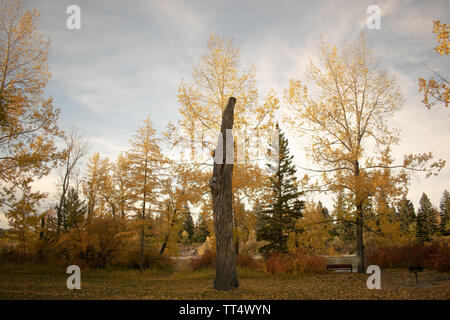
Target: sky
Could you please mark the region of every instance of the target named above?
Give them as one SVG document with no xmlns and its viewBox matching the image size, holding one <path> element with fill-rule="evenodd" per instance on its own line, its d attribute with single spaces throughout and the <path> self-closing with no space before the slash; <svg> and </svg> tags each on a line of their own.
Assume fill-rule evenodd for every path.
<svg viewBox="0 0 450 320">
<path fill-rule="evenodd" d="M 449 24 L 450 1 L 264 1 L 197 1 L 141 1 L 99 0 L 93 1 L 33 0 L 28 2 L 28 7 L 39 10 L 38 31 L 51 39 L 52 47 L 48 63 L 52 75 L 44 94 L 54 97 L 54 105 L 61 108 L 60 127 L 64 129 L 75 127 L 89 139 L 92 151 L 114 160 L 120 152 L 129 149 L 129 140 L 149 114 L 156 129 L 161 133 L 169 121 L 176 122 L 179 118 L 177 96 L 177 87 L 182 79 L 190 80 L 193 66 L 205 51 L 210 32 L 233 37 L 241 50 L 242 67 L 253 65 L 257 68 L 257 86 L 262 97 L 272 88 L 276 91 L 284 110 L 283 92 L 291 78 L 302 79 L 309 59 L 315 60 L 320 39 L 339 47 L 355 41 L 364 31 L 366 40 L 383 64 L 397 79 L 404 98 L 404 108 L 392 118 L 390 125 L 401 129 L 401 143 L 393 148 L 395 158 L 402 159 L 403 154 L 430 151 L 438 158 L 446 159 L 448 164 L 437 177 L 426 179 L 419 175 L 412 180 L 408 196 L 417 208 L 421 193 L 425 191 L 437 206 L 444 190 L 450 190 L 450 111 L 440 104 L 429 110 L 422 104 L 417 82 L 419 77 L 429 78 L 433 75 L 423 64 L 429 65 L 442 74 L 450 76 L 450 65 L 447 57 L 432 53 L 437 44 L 432 31 L 434 19 Z M 304 167 L 311 164 L 303 157 L 303 148 L 309 141 L 287 132 L 291 149 L 298 164 Z M 66 8 L 71 5 L 78 5 L 81 11 L 81 30 L 68 30 Z M 366 25 L 368 5 L 378 5 L 381 13 L 381 28 L 369 30 Z M 36 188 L 50 193 L 49 204 L 55 198 L 56 171 L 37 183 Z M 6 227 L 6 219 L 0 213 L 0 227 Z M 306 173 L 298 170 L 299 177 Z"/>
</svg>

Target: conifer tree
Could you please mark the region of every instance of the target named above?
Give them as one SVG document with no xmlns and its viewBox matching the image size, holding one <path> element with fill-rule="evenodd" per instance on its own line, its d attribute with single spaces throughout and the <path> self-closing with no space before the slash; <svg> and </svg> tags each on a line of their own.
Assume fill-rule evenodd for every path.
<svg viewBox="0 0 450 320">
<path fill-rule="evenodd" d="M 203 243 L 210 234 L 204 216 L 201 214 L 200 214 L 195 226 L 194 241 L 194 242 Z"/>
<path fill-rule="evenodd" d="M 440 203 L 440 223 L 439 227 L 441 235 L 442 234 L 444 234 L 448 228 L 448 224 L 450 220 L 450 193 L 446 189 L 443 194 L 443 196 Z"/>
<path fill-rule="evenodd" d="M 267 241 L 270 242 L 259 250 L 266 254 L 272 251 L 287 252 L 287 241 L 290 233 L 296 232 L 295 225 L 297 219 L 301 217 L 304 204 L 299 198 L 301 194 L 298 190 L 295 167 L 293 163 L 293 156 L 289 153 L 288 140 L 280 130 L 279 135 L 279 147 L 278 164 L 276 172 L 270 178 L 270 184 L 271 192 L 269 193 L 267 202 L 262 211 L 258 213 L 259 219 L 259 230 L 257 230 L 257 237 L 258 241 Z M 268 164 L 269 167 L 273 167 L 273 164 Z"/>
<path fill-rule="evenodd" d="M 68 192 L 61 211 L 62 213 L 63 226 L 65 231 L 68 231 L 73 228 L 79 229 L 85 221 L 87 213 L 87 206 L 85 205 L 85 201 L 82 201 L 79 196 L 78 191 L 74 188 L 70 188 Z"/>
<path fill-rule="evenodd" d="M 438 229 L 438 225 L 436 217 L 436 211 L 433 207 L 431 202 L 427 195 L 423 192 L 420 202 L 420 206 L 418 210 L 417 218 L 416 233 L 416 238 L 420 240 L 421 242 L 430 241 L 432 236 L 437 233 Z"/>
<path fill-rule="evenodd" d="M 401 201 L 398 204 L 396 209 L 396 213 L 397 217 L 401 224 L 401 226 L 403 233 L 407 233 L 409 232 L 416 221 L 416 216 L 414 206 L 412 202 L 404 196 Z"/>
<path fill-rule="evenodd" d="M 183 222 L 183 230 L 186 231 L 186 232 L 188 236 L 187 238 L 188 242 L 191 242 L 193 240 L 195 229 L 195 225 L 193 220 L 192 215 L 190 211 L 188 206 L 186 206 L 185 213 L 185 219 Z"/>
<path fill-rule="evenodd" d="M 152 217 L 151 206 L 155 203 L 158 192 L 156 192 L 159 184 L 158 173 L 163 157 L 156 136 L 156 132 L 149 116 L 144 122 L 143 126 L 139 128 L 135 136 L 130 140 L 131 144 L 131 148 L 128 153 L 128 157 L 130 160 L 130 167 L 131 177 L 133 184 L 131 188 L 138 205 L 136 209 L 138 221 L 140 222 L 140 272 L 143 273 L 144 257 L 145 232 Z"/>
</svg>

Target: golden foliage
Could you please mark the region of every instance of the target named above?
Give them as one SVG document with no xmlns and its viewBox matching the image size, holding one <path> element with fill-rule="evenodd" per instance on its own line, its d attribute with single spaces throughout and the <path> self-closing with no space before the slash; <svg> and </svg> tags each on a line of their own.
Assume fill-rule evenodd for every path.
<svg viewBox="0 0 450 320">
<path fill-rule="evenodd" d="M 318 254 L 332 254 L 332 249 L 328 243 L 331 239 L 330 232 L 333 226 L 322 211 L 322 207 L 319 207 L 316 203 L 310 202 L 306 202 L 303 217 L 299 218 L 296 223 L 296 228 L 301 232 L 289 234 L 288 247 L 290 252 L 295 253 L 299 247 L 303 253 L 304 252 Z"/>
<path fill-rule="evenodd" d="M 1 183 L 0 200 L 2 205 L 11 206 L 21 194 L 30 194 L 32 182 L 48 174 L 55 165 L 61 156 L 56 150 L 55 138 L 61 135 L 56 123 L 60 112 L 53 107 L 51 98 L 47 99 L 43 97 L 43 90 L 50 75 L 48 71 L 47 60 L 49 49 L 49 42 L 36 32 L 36 21 L 39 15 L 36 11 L 25 10 L 23 1 L 8 1 L 1 1 L 0 8 L 0 132 L 0 179 Z"/>
<path fill-rule="evenodd" d="M 450 92 L 449 81 L 440 75 L 435 72 L 439 77 L 439 80 L 435 80 L 432 76 L 428 81 L 422 78 L 419 78 L 419 92 L 423 93 L 422 103 L 429 109 L 438 102 L 442 102 L 447 108 L 449 104 Z M 433 33 L 437 34 L 436 36 L 439 46 L 435 47 L 433 50 L 441 55 L 448 55 L 450 46 L 449 38 L 449 34 L 450 26 L 447 24 L 441 24 L 439 20 L 434 21 Z"/>
</svg>

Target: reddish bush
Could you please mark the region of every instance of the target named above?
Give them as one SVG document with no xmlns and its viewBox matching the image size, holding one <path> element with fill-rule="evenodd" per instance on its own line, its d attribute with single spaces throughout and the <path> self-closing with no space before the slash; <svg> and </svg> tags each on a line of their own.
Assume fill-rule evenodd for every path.
<svg viewBox="0 0 450 320">
<path fill-rule="evenodd" d="M 270 254 L 265 261 L 267 271 L 274 274 L 285 274 L 299 272 L 324 272 L 326 269 L 326 261 L 323 257 L 317 256 L 312 255 L 300 252 L 296 254 L 292 254 L 278 253 L 275 252 Z"/>
<path fill-rule="evenodd" d="M 421 266 L 441 272 L 450 272 L 450 248 L 449 243 L 443 242 L 434 242 L 430 244 L 417 244 L 398 247 L 378 247 L 375 251 L 368 255 L 367 259 L 368 263 L 377 265 L 381 268 L 407 268 L 410 266 Z"/>
<path fill-rule="evenodd" d="M 326 261 L 324 257 L 315 255 L 311 255 L 302 253 L 300 253 L 296 255 L 296 261 L 295 268 L 296 266 L 296 271 L 305 272 L 322 272 L 326 271 Z"/>
<path fill-rule="evenodd" d="M 197 270 L 202 268 L 211 267 L 215 267 L 216 255 L 210 251 L 206 251 L 205 253 L 196 257 L 192 258 L 189 262 L 190 267 L 194 270 Z M 260 267 L 260 265 L 257 260 L 250 255 L 237 255 L 236 260 L 238 266 L 244 268 L 252 269 L 256 269 Z"/>
<path fill-rule="evenodd" d="M 196 257 L 192 258 L 189 262 L 190 267 L 194 270 L 196 270 L 207 267 L 213 267 L 215 264 L 215 254 L 210 251 L 205 251 L 203 254 Z"/>
<path fill-rule="evenodd" d="M 280 274 L 280 273 L 284 274 L 289 273 L 293 271 L 293 261 L 292 257 L 286 254 L 275 252 L 270 254 L 269 255 L 265 261 L 267 271 L 273 274 Z"/>
<path fill-rule="evenodd" d="M 242 268 L 253 269 L 259 269 L 260 267 L 260 263 L 252 256 L 248 254 L 243 254 L 245 255 L 238 255 L 237 258 L 237 265 Z"/>
</svg>

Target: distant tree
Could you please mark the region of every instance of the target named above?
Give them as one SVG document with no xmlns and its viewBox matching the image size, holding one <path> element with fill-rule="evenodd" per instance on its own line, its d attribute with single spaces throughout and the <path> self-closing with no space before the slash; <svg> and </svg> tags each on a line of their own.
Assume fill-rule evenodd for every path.
<svg viewBox="0 0 450 320">
<path fill-rule="evenodd" d="M 331 229 L 332 231 L 332 225 L 326 221 L 328 216 L 324 213 L 324 208 L 321 203 L 307 202 L 301 218 L 296 221 L 296 230 L 291 232 L 289 235 L 288 244 L 288 249 L 294 253 L 297 248 L 301 248 L 304 251 L 316 254 L 329 254 L 330 252 L 329 242 L 332 238 Z"/>
<path fill-rule="evenodd" d="M 38 206 L 39 202 L 43 197 L 39 194 L 30 194 L 21 198 L 12 205 L 10 210 L 6 211 L 5 215 L 9 223 L 9 228 L 7 231 L 7 236 L 18 243 L 18 247 L 21 251 L 23 259 L 26 259 L 28 249 L 34 241 L 38 239 L 40 228 L 40 217 L 38 213 Z"/>
<path fill-rule="evenodd" d="M 116 161 L 113 165 L 112 182 L 114 190 L 114 202 L 117 208 L 118 214 L 120 214 L 121 218 L 125 219 L 130 211 L 132 211 L 135 196 L 132 191 L 132 179 L 130 166 L 131 162 L 125 154 L 121 153 L 118 157 Z"/>
<path fill-rule="evenodd" d="M 411 231 L 412 227 L 415 227 L 416 220 L 416 216 L 414 206 L 412 202 L 404 196 L 399 202 L 396 207 L 396 213 L 397 217 L 401 224 L 402 232 L 407 233 Z"/>
<path fill-rule="evenodd" d="M 68 134 L 65 134 L 64 138 L 65 146 L 63 152 L 63 158 L 60 167 L 60 191 L 59 202 L 56 207 L 57 221 L 57 234 L 59 235 L 61 227 L 63 223 L 63 215 L 62 211 L 65 206 L 66 199 L 72 180 L 78 173 L 77 167 L 78 167 L 82 158 L 87 154 L 89 147 L 88 143 L 82 137 L 74 127 Z"/>
<path fill-rule="evenodd" d="M 260 222 L 257 224 L 261 227 L 257 231 L 257 237 L 258 241 L 266 241 L 269 243 L 261 247 L 260 251 L 266 254 L 272 251 L 287 252 L 287 241 L 290 234 L 297 231 L 295 225 L 298 218 L 302 217 L 302 210 L 305 203 L 299 199 L 301 194 L 298 189 L 297 179 L 295 175 L 296 171 L 293 161 L 293 156 L 290 155 L 287 139 L 280 130 L 279 139 L 279 152 L 278 163 L 275 165 L 276 171 L 270 178 L 270 191 L 267 197 L 265 207 L 258 214 Z M 268 167 L 273 168 L 274 164 L 268 164 Z"/>
<path fill-rule="evenodd" d="M 87 207 L 84 200 L 83 202 L 79 197 L 78 191 L 74 188 L 70 188 L 68 192 L 61 211 L 61 215 L 63 220 L 63 226 L 65 231 L 68 231 L 74 228 L 78 229 L 82 228 L 86 218 L 87 212 Z"/>
<path fill-rule="evenodd" d="M 103 194 L 111 192 L 111 179 L 110 175 L 111 165 L 108 158 L 101 159 L 99 153 L 94 153 L 88 161 L 86 175 L 83 181 L 83 192 L 87 200 L 87 223 L 89 223 L 93 217 L 104 213 L 106 204 Z M 114 214 L 114 208 L 113 210 L 113 216 Z"/>
<path fill-rule="evenodd" d="M 196 222 L 195 226 L 194 239 L 193 237 L 194 242 L 199 243 L 203 243 L 210 234 L 210 233 L 203 214 L 199 214 L 199 216 Z"/>
<path fill-rule="evenodd" d="M 318 201 L 317 206 L 318 209 L 324 217 L 324 218 L 328 218 L 329 216 L 329 211 L 327 207 L 323 206 L 322 202 L 320 201 Z"/>
<path fill-rule="evenodd" d="M 193 220 L 192 215 L 190 211 L 188 206 L 186 206 L 185 211 L 185 218 L 183 222 L 183 230 L 186 231 L 187 235 L 188 235 L 187 239 L 190 243 L 192 241 L 194 236 L 195 230 L 195 225 Z"/>
<path fill-rule="evenodd" d="M 433 207 L 431 202 L 427 195 L 423 192 L 420 202 L 420 206 L 418 210 L 417 218 L 416 233 L 416 237 L 422 242 L 430 241 L 432 236 L 437 233 L 438 229 L 438 225 L 436 217 L 437 211 Z"/>
<path fill-rule="evenodd" d="M 440 228 L 440 233 L 443 234 L 449 229 L 450 229 L 449 225 L 450 219 L 450 193 L 446 189 L 443 194 L 442 198 L 440 202 L 440 223 L 439 230 Z"/>
<path fill-rule="evenodd" d="M 355 230 L 354 225 L 351 221 L 351 210 L 348 206 L 348 202 L 344 199 L 346 195 L 343 193 L 339 193 L 335 201 L 333 209 L 333 215 L 336 220 L 335 227 L 332 232 L 342 241 L 345 242 L 355 241 Z"/>
<path fill-rule="evenodd" d="M 140 232 L 140 272 L 143 273 L 145 235 L 145 231 L 149 221 L 147 218 L 151 217 L 151 206 L 155 203 L 158 192 L 156 192 L 159 184 L 158 171 L 162 160 L 162 156 L 155 130 L 149 116 L 144 122 L 144 125 L 138 129 L 137 133 L 131 141 L 131 148 L 127 155 L 130 160 L 131 179 L 133 182 L 132 191 L 139 207 L 136 209 Z"/>
</svg>

